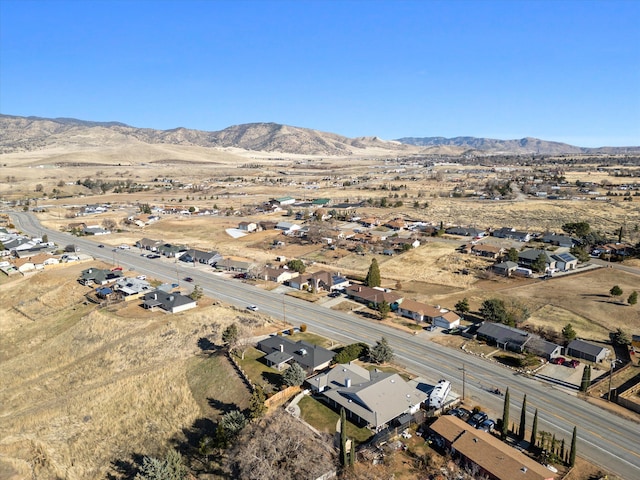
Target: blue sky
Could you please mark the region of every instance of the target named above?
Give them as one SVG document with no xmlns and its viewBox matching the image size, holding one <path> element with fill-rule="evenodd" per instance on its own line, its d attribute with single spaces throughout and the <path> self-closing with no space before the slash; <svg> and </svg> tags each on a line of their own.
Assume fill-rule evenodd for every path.
<svg viewBox="0 0 640 480">
<path fill-rule="evenodd" d="M 530 136 L 585 146 L 640 146 L 640 1 L 571 1 L 428 1 L 182 0 L 80 0 L 64 1 L 0 0 L 0 112 L 13 115 L 77 118 L 98 121 L 119 121 L 138 127 L 165 129 L 180 127 L 217 131 L 232 125 L 255 122 L 274 122 L 332 132 L 350 137 L 375 135 L 387 140 L 407 136 L 471 136 L 509 139 Z"/>
</svg>

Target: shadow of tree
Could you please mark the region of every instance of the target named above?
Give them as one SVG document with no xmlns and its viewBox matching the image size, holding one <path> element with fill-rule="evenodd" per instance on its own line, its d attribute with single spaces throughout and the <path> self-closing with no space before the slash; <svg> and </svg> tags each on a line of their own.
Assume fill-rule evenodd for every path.
<svg viewBox="0 0 640 480">
<path fill-rule="evenodd" d="M 200 349 L 204 352 L 212 352 L 217 351 L 219 347 L 217 346 L 207 338 L 206 337 L 202 337 L 198 340 L 197 344 Z"/>
<path fill-rule="evenodd" d="M 261 376 L 263 380 L 271 385 L 277 390 L 280 386 L 282 382 L 282 378 L 280 374 L 279 373 L 271 372 L 262 372 Z"/>
<path fill-rule="evenodd" d="M 111 462 L 111 468 L 114 473 L 107 473 L 106 478 L 109 480 L 133 480 L 141 467 L 143 462 L 144 456 L 140 454 L 135 453 L 131 455 L 130 460 L 117 459 Z"/>
<path fill-rule="evenodd" d="M 213 408 L 219 411 L 223 414 L 227 413 L 234 410 L 239 410 L 239 407 L 235 403 L 227 402 L 223 402 L 219 400 L 212 398 L 207 398 L 208 404 Z"/>
</svg>

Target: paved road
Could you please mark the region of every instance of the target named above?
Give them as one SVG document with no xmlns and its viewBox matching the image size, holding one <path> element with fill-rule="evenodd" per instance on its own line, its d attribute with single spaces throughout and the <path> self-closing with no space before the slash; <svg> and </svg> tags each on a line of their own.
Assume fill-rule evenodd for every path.
<svg viewBox="0 0 640 480">
<path fill-rule="evenodd" d="M 518 424 L 523 394 L 527 394 L 528 413 L 527 426 L 531 425 L 534 408 L 539 410 L 539 430 L 555 433 L 557 438 L 564 438 L 568 447 L 574 425 L 578 427 L 578 447 L 580 455 L 628 480 L 640 480 L 640 428 L 638 424 L 598 408 L 577 398 L 574 393 L 516 373 L 492 362 L 426 340 L 423 335 L 415 335 L 400 331 L 354 315 L 331 310 L 325 307 L 223 278 L 202 267 L 182 266 L 177 262 L 164 259 L 151 260 L 140 256 L 137 249 L 118 251 L 117 255 L 107 248 L 100 248 L 92 241 L 45 229 L 31 215 L 23 213 L 11 213 L 17 227 L 34 235 L 47 234 L 50 240 L 62 245 L 74 243 L 84 252 L 107 261 L 113 261 L 113 256 L 118 255 L 118 263 L 142 273 L 169 281 L 189 275 L 210 296 L 240 307 L 250 304 L 257 304 L 262 312 L 295 325 L 305 323 L 313 330 L 341 342 L 364 341 L 372 345 L 384 335 L 396 352 L 396 361 L 433 384 L 440 378 L 448 378 L 458 392 L 464 391 L 467 405 L 480 405 L 498 415 L 502 412 L 502 399 L 487 392 L 491 388 L 510 389 L 511 399 L 510 419 Z M 465 372 L 465 383 L 463 388 L 462 375 L 463 365 Z"/>
</svg>

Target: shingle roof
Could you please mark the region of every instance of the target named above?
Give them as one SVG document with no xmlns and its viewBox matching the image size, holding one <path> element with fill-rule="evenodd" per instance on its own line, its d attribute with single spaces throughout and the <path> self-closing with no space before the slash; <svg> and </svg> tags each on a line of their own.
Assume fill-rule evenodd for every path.
<svg viewBox="0 0 640 480">
<path fill-rule="evenodd" d="M 324 348 L 301 340 L 294 342 L 282 336 L 272 336 L 263 340 L 258 343 L 258 348 L 269 355 L 273 352 L 280 352 L 280 346 L 282 346 L 283 352 L 289 355 L 296 362 L 306 369 L 315 369 L 330 361 L 335 356 L 335 352 Z"/>
<path fill-rule="evenodd" d="M 605 347 L 598 346 L 579 339 L 575 339 L 568 344 L 567 349 L 576 351 L 584 353 L 588 355 L 597 357 L 602 351 L 606 349 Z"/>
<path fill-rule="evenodd" d="M 450 415 L 444 415 L 429 427 L 436 433 L 442 437 L 459 453 L 499 480 L 552 480 L 556 477 L 551 471 L 527 456 L 506 444 L 489 433 L 475 429 L 457 417 Z"/>
</svg>

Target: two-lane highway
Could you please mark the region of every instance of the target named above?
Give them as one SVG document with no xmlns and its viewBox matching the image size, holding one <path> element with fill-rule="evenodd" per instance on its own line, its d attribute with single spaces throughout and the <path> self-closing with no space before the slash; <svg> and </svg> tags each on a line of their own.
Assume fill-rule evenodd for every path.
<svg viewBox="0 0 640 480">
<path fill-rule="evenodd" d="M 517 373 L 493 362 L 430 342 L 421 335 L 412 335 L 351 314 L 334 311 L 315 304 L 222 278 L 198 267 L 181 266 L 171 261 L 146 259 L 133 250 L 121 250 L 117 252 L 119 263 L 142 273 L 172 282 L 177 278 L 188 276 L 201 286 L 205 294 L 240 307 L 252 304 L 258 304 L 260 311 L 281 320 L 285 314 L 287 322 L 294 324 L 306 323 L 312 330 L 342 342 L 362 341 L 372 345 L 384 335 L 396 352 L 396 361 L 433 384 L 440 378 L 451 380 L 457 392 L 462 392 L 462 369 L 464 365 L 466 381 L 464 387 L 467 404 L 484 406 L 499 414 L 502 410 L 502 398 L 487 392 L 491 387 L 510 388 L 511 398 L 511 418 L 517 419 L 523 395 L 527 393 L 529 427 L 535 408 L 539 411 L 538 431 L 549 431 L 569 443 L 574 425 L 578 427 L 579 454 L 628 480 L 640 479 L 640 425 L 596 407 L 577 398 L 575 394 Z M 14 223 L 21 229 L 34 235 L 48 234 L 49 239 L 61 245 L 75 243 L 85 252 L 108 261 L 112 260 L 113 252 L 99 247 L 92 241 L 45 229 L 29 214 L 11 212 Z"/>
</svg>

